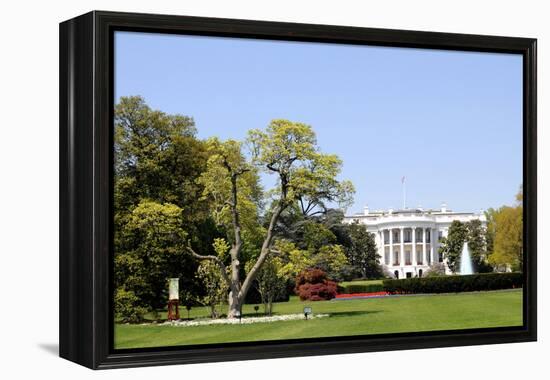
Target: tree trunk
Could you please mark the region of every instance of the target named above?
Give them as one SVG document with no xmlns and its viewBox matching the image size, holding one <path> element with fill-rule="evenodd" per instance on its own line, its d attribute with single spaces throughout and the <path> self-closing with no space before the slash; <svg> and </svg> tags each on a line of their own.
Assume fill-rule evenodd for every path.
<svg viewBox="0 0 550 380">
<path fill-rule="evenodd" d="M 228 296 L 228 310 L 227 317 L 230 318 L 236 318 L 240 314 L 242 306 L 241 301 L 238 295 L 238 292 L 231 291 Z"/>
</svg>

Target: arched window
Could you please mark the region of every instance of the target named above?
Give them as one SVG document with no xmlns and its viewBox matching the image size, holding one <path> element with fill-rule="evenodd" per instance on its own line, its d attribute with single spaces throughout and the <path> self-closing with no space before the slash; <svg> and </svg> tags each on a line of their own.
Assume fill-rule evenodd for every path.
<svg viewBox="0 0 550 380">
<path fill-rule="evenodd" d="M 418 273 L 418 277 L 421 278 L 423 274 L 423 273 L 422 269 L 419 269 Z"/>
<path fill-rule="evenodd" d="M 394 273 L 395 278 L 398 279 L 399 279 L 399 272 L 396 270 Z"/>
</svg>

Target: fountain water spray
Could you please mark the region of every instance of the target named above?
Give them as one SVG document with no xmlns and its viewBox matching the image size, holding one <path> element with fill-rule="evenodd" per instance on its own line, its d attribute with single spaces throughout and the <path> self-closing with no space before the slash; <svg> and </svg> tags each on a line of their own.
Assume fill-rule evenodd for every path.
<svg viewBox="0 0 550 380">
<path fill-rule="evenodd" d="M 467 242 L 464 242 L 464 243 L 460 258 L 460 274 L 462 275 L 466 275 L 473 274 L 473 267 L 471 258 L 470 253 Z"/>
</svg>

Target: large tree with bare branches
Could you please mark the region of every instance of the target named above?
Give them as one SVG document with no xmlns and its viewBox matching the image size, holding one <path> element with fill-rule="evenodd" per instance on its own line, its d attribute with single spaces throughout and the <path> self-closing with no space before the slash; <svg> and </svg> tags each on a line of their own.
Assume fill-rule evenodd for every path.
<svg viewBox="0 0 550 380">
<path fill-rule="evenodd" d="M 228 318 L 234 318 L 240 310 L 246 295 L 259 271 L 273 249 L 275 227 L 282 212 L 291 205 L 298 203 L 305 215 L 320 212 L 325 209 L 327 203 L 337 203 L 341 205 L 350 202 L 354 186 L 348 181 L 337 180 L 343 162 L 335 155 L 321 153 L 317 143 L 315 133 L 309 125 L 283 120 L 273 120 L 265 130 L 250 130 L 246 145 L 249 149 L 249 154 L 245 155 L 243 144 L 234 140 L 222 142 L 217 139 L 212 139 L 208 142 L 211 153 L 206 170 L 199 180 L 204 189 L 204 196 L 211 200 L 214 218 L 230 231 L 227 237 L 230 243 L 229 257 L 225 258 L 218 255 L 203 255 L 194 250 L 191 241 L 187 246 L 187 252 L 200 260 L 211 260 L 217 263 L 223 276 L 229 287 L 228 302 Z M 243 230 L 257 226 L 260 214 L 266 222 L 261 231 L 263 241 L 246 274 L 243 279 L 241 265 L 243 245 Z M 264 192 L 259 185 L 260 171 L 276 177 L 274 188 Z"/>
</svg>

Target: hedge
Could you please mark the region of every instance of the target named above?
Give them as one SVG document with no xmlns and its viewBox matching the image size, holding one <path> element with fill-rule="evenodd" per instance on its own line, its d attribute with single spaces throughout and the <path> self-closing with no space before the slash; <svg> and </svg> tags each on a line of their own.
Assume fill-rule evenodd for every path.
<svg viewBox="0 0 550 380">
<path fill-rule="evenodd" d="M 513 273 L 488 273 L 468 275 L 459 275 L 435 277 L 414 278 L 400 279 L 388 279 L 383 281 L 383 286 L 384 290 L 391 294 L 406 294 L 429 293 L 450 293 L 463 292 L 521 288 L 523 283 L 523 273 L 515 272 Z"/>
<path fill-rule="evenodd" d="M 367 293 L 384 291 L 384 286 L 382 283 L 378 284 L 355 284 L 351 283 L 353 284 L 341 285 L 341 283 L 338 287 L 338 294 L 342 294 Z"/>
</svg>

